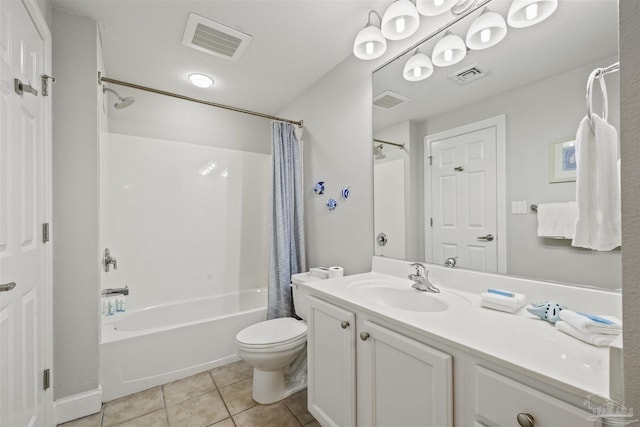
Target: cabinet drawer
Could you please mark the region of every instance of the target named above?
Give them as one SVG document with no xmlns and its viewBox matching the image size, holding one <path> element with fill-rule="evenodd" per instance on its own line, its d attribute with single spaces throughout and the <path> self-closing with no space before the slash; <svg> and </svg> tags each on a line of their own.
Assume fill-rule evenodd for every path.
<svg viewBox="0 0 640 427">
<path fill-rule="evenodd" d="M 519 413 L 528 414 L 533 417 L 535 427 L 593 427 L 600 426 L 599 422 L 588 420 L 592 413 L 577 408 L 541 392 L 482 367 L 476 365 L 475 414 L 475 420 L 484 425 L 505 427 L 518 426 L 517 417 Z"/>
</svg>

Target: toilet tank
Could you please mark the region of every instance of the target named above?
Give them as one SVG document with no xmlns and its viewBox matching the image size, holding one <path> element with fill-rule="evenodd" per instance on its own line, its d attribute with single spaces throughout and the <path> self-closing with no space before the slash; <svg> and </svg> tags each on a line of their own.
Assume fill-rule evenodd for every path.
<svg viewBox="0 0 640 427">
<path fill-rule="evenodd" d="M 291 283 L 293 295 L 295 314 L 306 321 L 309 311 L 309 302 L 308 298 L 309 294 L 305 288 L 299 285 L 312 281 L 323 280 L 322 278 L 315 276 L 310 273 L 300 273 L 292 275 L 291 279 Z"/>
</svg>

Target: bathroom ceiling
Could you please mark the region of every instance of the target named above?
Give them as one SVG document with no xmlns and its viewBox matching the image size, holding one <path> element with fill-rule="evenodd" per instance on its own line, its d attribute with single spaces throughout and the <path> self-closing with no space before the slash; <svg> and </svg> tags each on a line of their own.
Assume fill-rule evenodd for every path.
<svg viewBox="0 0 640 427">
<path fill-rule="evenodd" d="M 102 41 L 107 76 L 112 78 L 248 109 L 274 114 L 351 54 L 353 39 L 366 22 L 369 9 L 383 10 L 390 1 L 330 0 L 214 0 L 201 1 L 179 0 L 53 0 L 54 7 L 76 14 L 89 17 L 98 22 Z M 181 43 L 188 16 L 192 12 L 253 36 L 252 40 L 240 58 L 235 62 L 209 55 L 185 46 Z M 195 71 L 214 77 L 215 85 L 208 89 L 197 89 L 187 81 L 187 76 Z"/>
</svg>

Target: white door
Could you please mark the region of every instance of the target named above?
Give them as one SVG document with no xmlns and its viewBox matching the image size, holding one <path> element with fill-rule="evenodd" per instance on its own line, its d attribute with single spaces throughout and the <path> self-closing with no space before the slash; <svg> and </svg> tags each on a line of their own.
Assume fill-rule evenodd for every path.
<svg viewBox="0 0 640 427">
<path fill-rule="evenodd" d="M 45 361 L 44 318 L 45 251 L 41 233 L 45 212 L 44 152 L 44 103 L 41 92 L 41 77 L 44 73 L 44 44 L 24 4 L 14 0 L 0 0 L 0 284 L 4 291 L 0 293 L 0 426 L 15 427 L 45 425 L 45 393 L 43 389 L 43 373 Z M 24 85 L 24 94 L 17 94 L 14 79 L 19 79 Z M 38 92 L 37 96 L 30 93 L 29 84 Z"/>
<path fill-rule="evenodd" d="M 491 272 L 498 272 L 497 219 L 496 138 L 496 127 L 491 127 L 440 139 L 430 139 L 432 160 L 431 173 L 432 227 L 432 259 L 434 263 L 443 264 L 448 257 L 457 257 L 457 266 Z"/>
<path fill-rule="evenodd" d="M 453 426 L 452 356 L 371 322 L 365 321 L 359 335 L 357 347 L 358 367 L 358 426 L 367 427 L 419 427 L 426 426 L 449 427 Z"/>
<path fill-rule="evenodd" d="M 356 402 L 355 333 L 355 314 L 315 298 L 309 296 L 310 304 L 310 311 L 308 321 L 308 410 L 324 427 L 355 427 Z"/>
</svg>

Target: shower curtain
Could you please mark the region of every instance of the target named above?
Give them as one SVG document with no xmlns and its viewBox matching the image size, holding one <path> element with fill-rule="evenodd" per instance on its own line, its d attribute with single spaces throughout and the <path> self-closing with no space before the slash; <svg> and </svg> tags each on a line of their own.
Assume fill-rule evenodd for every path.
<svg viewBox="0 0 640 427">
<path fill-rule="evenodd" d="M 290 282 L 291 275 L 306 270 L 303 213 L 302 184 L 300 147 L 293 124 L 282 122 L 272 122 L 272 148 L 273 178 L 270 235 L 270 250 L 267 319 L 293 316 Z"/>
</svg>

